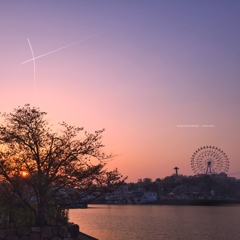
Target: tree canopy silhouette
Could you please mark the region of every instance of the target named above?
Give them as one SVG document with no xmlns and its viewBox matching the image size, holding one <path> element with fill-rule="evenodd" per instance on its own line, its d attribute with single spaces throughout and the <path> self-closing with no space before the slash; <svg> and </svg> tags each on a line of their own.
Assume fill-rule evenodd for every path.
<svg viewBox="0 0 240 240">
<path fill-rule="evenodd" d="M 93 133 L 89 133 L 78 127 L 71 126 L 64 122 L 60 124 L 62 130 L 58 132 L 53 132 L 48 121 L 45 119 L 46 113 L 41 111 L 37 108 L 27 104 L 22 107 L 15 108 L 12 113 L 6 113 L 0 114 L 4 121 L 0 125 L 0 174 L 2 177 L 2 182 L 10 188 L 15 197 L 33 212 L 36 225 L 47 225 L 47 215 L 50 206 L 58 204 L 66 204 L 69 199 L 79 202 L 87 196 L 97 197 L 105 193 L 112 191 L 117 187 L 124 182 L 125 178 L 124 179 L 117 169 L 110 171 L 106 168 L 106 160 L 112 157 L 112 155 L 108 155 L 103 152 L 102 134 L 104 130 L 96 131 Z"/>
</svg>

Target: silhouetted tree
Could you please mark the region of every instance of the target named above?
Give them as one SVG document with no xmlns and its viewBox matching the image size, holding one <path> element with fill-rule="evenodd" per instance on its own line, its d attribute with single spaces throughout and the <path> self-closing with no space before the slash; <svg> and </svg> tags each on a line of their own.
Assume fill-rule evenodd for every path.
<svg viewBox="0 0 240 240">
<path fill-rule="evenodd" d="M 152 179 L 150 178 L 144 178 L 143 180 L 143 184 L 146 185 L 148 185 L 152 183 Z"/>
<path fill-rule="evenodd" d="M 105 160 L 111 158 L 111 155 L 106 155 L 102 150 L 104 146 L 101 140 L 103 130 L 97 131 L 94 134 L 86 132 L 80 137 L 80 133 L 83 133 L 83 128 L 71 126 L 64 122 L 60 124 L 62 129 L 61 132 L 53 132 L 49 126 L 48 121 L 44 118 L 46 114 L 38 109 L 27 104 L 23 107 L 19 107 L 9 114 L 5 113 L 1 114 L 4 120 L 0 127 L 0 174 L 3 178 L 1 182 L 5 182 L 17 198 L 23 202 L 34 214 L 36 225 L 43 225 L 47 224 L 47 216 L 50 206 L 56 203 L 60 196 L 70 196 L 72 192 L 78 192 L 83 197 L 89 194 L 95 194 L 96 197 L 113 190 L 124 182 L 125 178 L 121 176 L 117 169 L 112 171 L 108 171 L 105 166 L 106 164 Z M 31 204 L 34 199 L 35 204 Z"/>
<path fill-rule="evenodd" d="M 160 177 L 159 179 L 158 177 L 155 181 L 155 182 L 160 183 L 161 181 Z"/>
</svg>

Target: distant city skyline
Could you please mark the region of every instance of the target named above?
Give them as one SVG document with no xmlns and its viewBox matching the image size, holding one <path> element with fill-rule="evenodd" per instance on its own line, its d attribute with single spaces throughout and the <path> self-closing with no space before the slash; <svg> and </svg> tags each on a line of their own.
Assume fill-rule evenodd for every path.
<svg viewBox="0 0 240 240">
<path fill-rule="evenodd" d="M 174 167 L 179 167 L 178 174 L 193 175 L 191 164 L 192 154 L 200 147 L 209 145 L 218 147 L 226 153 L 230 161 L 229 175 L 239 178 L 240 168 L 240 128 L 239 124 L 240 116 L 240 70 L 239 66 L 240 60 L 240 1 L 159 1 L 155 0 L 109 1 L 65 1 L 61 0 L 43 1 L 23 1 L 11 0 L 0 2 L 0 20 L 1 36 L 0 47 L 2 55 L 0 61 L 1 105 L 0 112 L 11 112 L 14 108 L 29 103 L 48 113 L 47 117 L 57 131 L 57 123 L 63 121 L 76 126 L 83 127 L 89 132 L 105 128 L 103 139 L 106 152 L 116 155 L 108 164 L 109 169 L 117 167 L 124 176 L 129 176 L 128 182 L 143 178 L 163 178 L 175 173 Z M 31 61 L 34 55 L 35 62 Z"/>
</svg>

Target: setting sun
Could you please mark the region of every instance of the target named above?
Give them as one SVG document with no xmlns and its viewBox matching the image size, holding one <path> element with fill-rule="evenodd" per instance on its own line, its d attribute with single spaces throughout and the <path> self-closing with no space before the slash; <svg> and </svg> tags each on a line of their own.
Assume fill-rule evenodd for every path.
<svg viewBox="0 0 240 240">
<path fill-rule="evenodd" d="M 22 171 L 21 175 L 24 177 L 25 177 L 29 174 L 25 171 Z"/>
</svg>

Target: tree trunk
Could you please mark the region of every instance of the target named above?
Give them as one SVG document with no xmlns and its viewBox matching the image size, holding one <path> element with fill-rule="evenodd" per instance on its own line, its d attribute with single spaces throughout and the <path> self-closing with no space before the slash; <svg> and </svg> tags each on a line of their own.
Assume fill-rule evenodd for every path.
<svg viewBox="0 0 240 240">
<path fill-rule="evenodd" d="M 46 209 L 47 210 L 43 205 L 42 207 L 38 207 L 37 212 L 37 214 L 35 220 L 35 225 L 38 226 L 46 226 L 47 224 L 46 213 L 47 213 Z"/>
<path fill-rule="evenodd" d="M 46 190 L 45 192 L 42 188 L 39 193 L 39 199 L 37 203 L 37 212 L 35 220 L 35 224 L 38 226 L 46 226 L 47 224 L 48 207 L 46 200 Z"/>
</svg>

